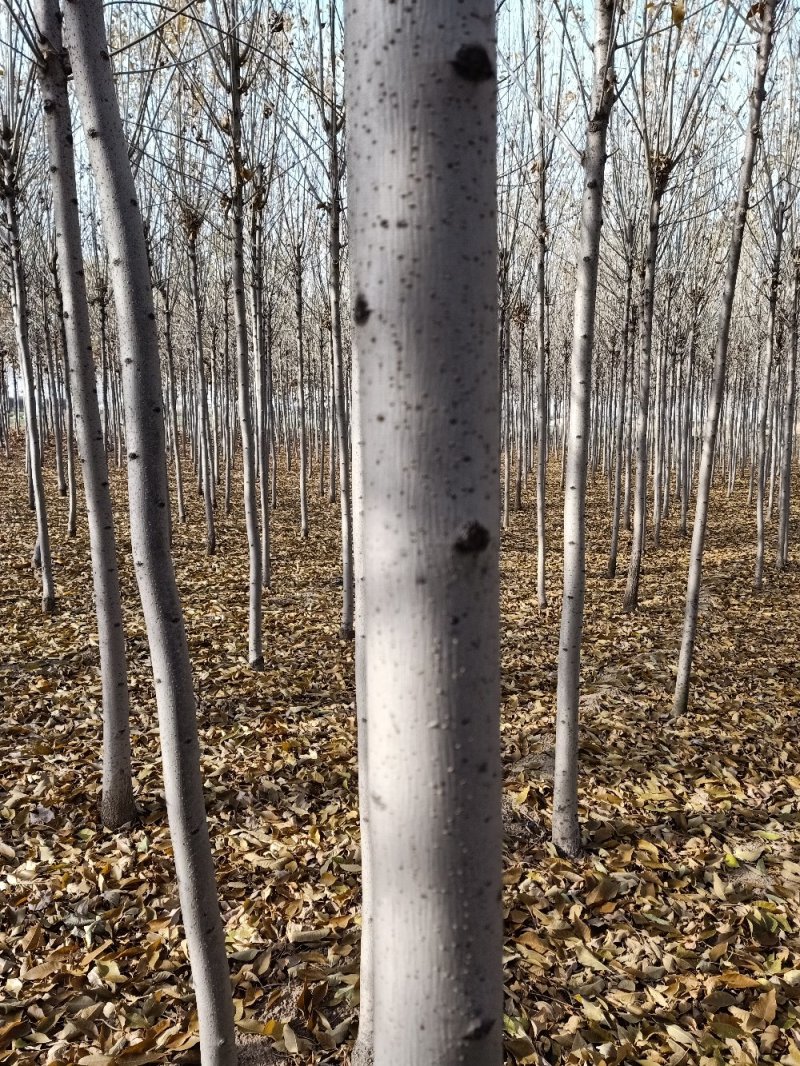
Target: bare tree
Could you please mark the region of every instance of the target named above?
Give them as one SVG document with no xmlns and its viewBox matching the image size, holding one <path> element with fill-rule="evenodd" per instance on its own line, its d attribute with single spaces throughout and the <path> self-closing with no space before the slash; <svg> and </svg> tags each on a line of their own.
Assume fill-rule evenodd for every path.
<svg viewBox="0 0 800 1066">
<path fill-rule="evenodd" d="M 719 311 L 710 400 L 705 426 L 690 558 L 682 639 L 673 704 L 674 714 L 685 714 L 688 705 L 689 687 L 697 623 L 706 527 L 719 417 L 723 398 L 732 312 L 756 154 L 760 136 L 760 124 L 768 67 L 772 46 L 778 0 L 765 0 L 760 17 L 760 31 L 756 60 L 754 84 L 751 92 L 744 151 L 741 165 L 733 229 L 728 254 L 723 294 Z"/>
<path fill-rule="evenodd" d="M 203 796 L 195 702 L 188 646 L 169 542 L 168 499 L 158 341 L 150 273 L 142 221 L 113 83 L 101 0 L 67 3 L 63 10 L 64 42 L 68 50 L 91 164 L 97 185 L 110 264 L 120 342 L 126 415 L 131 536 L 133 559 L 148 636 L 157 701 L 166 798 L 182 912 L 197 1000 L 202 1058 L 205 1066 L 236 1066 L 231 989 Z"/>
<path fill-rule="evenodd" d="M 580 664 L 585 588 L 585 507 L 591 390 L 591 375 L 604 188 L 608 124 L 615 97 L 614 55 L 620 12 L 613 0 L 595 0 L 595 21 L 593 51 L 594 69 L 591 96 L 587 104 L 586 145 L 583 156 L 583 190 L 580 239 L 578 246 L 571 370 L 569 423 L 564 512 L 564 582 L 559 646 L 552 838 L 558 849 L 570 856 L 580 852 L 580 832 L 577 810 L 577 794 Z"/>
</svg>

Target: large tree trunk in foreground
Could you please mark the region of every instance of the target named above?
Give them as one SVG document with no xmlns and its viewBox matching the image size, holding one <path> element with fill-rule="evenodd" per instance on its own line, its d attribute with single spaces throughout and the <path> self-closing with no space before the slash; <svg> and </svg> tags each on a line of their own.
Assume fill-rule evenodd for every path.
<svg viewBox="0 0 800 1066">
<path fill-rule="evenodd" d="M 236 1063 L 231 988 L 203 795 L 196 711 L 188 646 L 169 543 L 168 495 L 158 341 L 146 244 L 111 72 L 101 0 L 69 0 L 64 7 L 64 37 L 69 53 L 91 163 L 97 185 L 115 300 L 124 379 L 132 553 L 147 631 L 157 700 L 165 792 L 182 912 L 198 1009 L 203 1066 L 232 1066 Z"/>
<path fill-rule="evenodd" d="M 131 820 L 135 813 L 131 771 L 127 662 L 107 457 L 97 395 L 97 386 L 81 242 L 71 120 L 67 89 L 67 75 L 57 0 L 36 0 L 35 11 L 43 57 L 39 69 L 56 230 L 58 298 L 65 346 L 65 362 L 69 369 L 68 393 L 72 393 L 87 512 L 101 671 L 103 723 L 103 768 L 101 814 L 104 825 L 113 829 Z"/>
<path fill-rule="evenodd" d="M 704 546 L 718 425 L 724 390 L 731 319 L 754 166 L 760 132 L 760 124 L 767 72 L 772 45 L 777 0 L 764 0 L 760 38 L 757 51 L 755 83 L 750 98 L 750 110 L 743 156 L 739 176 L 737 200 L 718 322 L 712 381 L 700 463 L 682 638 L 672 710 L 677 715 L 684 714 L 688 706 L 689 687 L 697 624 Z"/>
<path fill-rule="evenodd" d="M 359 713 L 366 712 L 370 778 L 359 783 L 368 794 L 374 937 L 374 1062 L 378 1066 L 493 1066 L 500 1063 L 502 1034 L 500 757 L 499 748 L 499 539 L 496 294 L 494 4 L 489 0 L 469 0 L 459 7 L 442 0 L 401 8 L 352 0 L 346 5 L 352 286 L 359 424 L 353 428 L 363 448 L 363 648 L 366 690 L 359 695 Z"/>
<path fill-rule="evenodd" d="M 552 839 L 559 851 L 574 857 L 580 850 L 577 788 L 580 678 L 580 664 L 585 588 L 585 511 L 591 391 L 591 376 L 601 231 L 608 122 L 614 100 L 614 35 L 616 28 L 613 0 L 595 0 L 595 60 L 591 118 L 588 124 L 584 163 L 584 189 L 576 279 L 564 515 L 564 582 L 559 647 Z"/>
</svg>

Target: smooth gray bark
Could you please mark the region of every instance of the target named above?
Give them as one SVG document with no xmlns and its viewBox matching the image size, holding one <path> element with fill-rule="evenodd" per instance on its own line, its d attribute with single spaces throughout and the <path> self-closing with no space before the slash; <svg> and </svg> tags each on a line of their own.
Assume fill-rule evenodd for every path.
<svg viewBox="0 0 800 1066">
<path fill-rule="evenodd" d="M 157 701 L 166 801 L 181 905 L 199 1017 L 201 1054 L 204 1066 L 234 1066 L 237 1061 L 230 980 L 203 795 L 195 701 L 188 645 L 169 542 L 168 490 L 157 329 L 144 233 L 114 86 L 101 0 L 66 0 L 63 29 L 73 71 L 74 84 L 98 192 L 115 301 L 123 373 L 128 449 L 128 476 L 132 553 L 148 638 Z"/>
<path fill-rule="evenodd" d="M 258 490 L 256 472 L 256 436 L 254 432 L 251 399 L 246 310 L 244 264 L 244 242 L 243 161 L 241 153 L 241 99 L 242 81 L 240 47 L 234 34 L 227 41 L 227 55 L 229 103 L 230 154 L 232 266 L 233 312 L 237 362 L 239 423 L 242 442 L 245 517 L 248 541 L 249 573 L 248 657 L 251 669 L 260 670 L 264 667 L 262 619 L 263 587 L 261 548 L 261 535 L 258 512 Z"/>
<path fill-rule="evenodd" d="M 76 430 L 86 504 L 100 660 L 103 721 L 103 757 L 101 815 L 104 826 L 115 830 L 136 815 L 132 781 L 126 648 L 107 457 L 99 408 L 79 218 L 71 117 L 67 89 L 68 67 L 62 42 L 60 15 L 57 0 L 36 0 L 35 9 L 41 54 L 38 70 L 43 106 L 56 235 L 56 281 L 65 356 L 71 380 L 68 390 L 74 401 Z"/>
<path fill-rule="evenodd" d="M 585 514 L 592 362 L 604 188 L 608 123 L 614 100 L 614 56 L 617 21 L 614 0 L 595 0 L 594 77 L 584 159 L 584 186 L 576 279 L 570 389 L 570 401 L 564 511 L 564 582 L 559 643 L 552 839 L 557 848 L 566 855 L 576 856 L 581 848 L 577 793 L 579 726 L 580 666 L 585 588 Z"/>
<path fill-rule="evenodd" d="M 368 791 L 374 920 L 374 1059 L 376 1066 L 500 1066 L 502 1037 L 500 756 L 499 747 L 499 541 L 498 452 L 494 4 L 489 0 L 469 0 L 457 6 L 443 0 L 402 7 L 352 0 L 346 4 L 352 289 L 356 360 L 363 494 L 364 636 L 369 772 L 359 789 Z"/>
</svg>

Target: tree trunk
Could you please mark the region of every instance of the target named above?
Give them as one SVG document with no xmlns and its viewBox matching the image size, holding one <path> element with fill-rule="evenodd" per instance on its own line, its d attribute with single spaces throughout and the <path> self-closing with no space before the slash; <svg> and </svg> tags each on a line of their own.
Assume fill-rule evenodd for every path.
<svg viewBox="0 0 800 1066">
<path fill-rule="evenodd" d="M 785 207 L 782 202 L 778 207 L 775 222 L 775 247 L 772 264 L 767 331 L 766 356 L 766 366 L 761 378 L 757 435 L 757 488 L 756 511 L 757 535 L 754 586 L 758 591 L 762 588 L 765 550 L 765 492 L 767 465 L 766 443 L 767 420 L 770 401 L 771 375 L 774 355 L 776 320 Z"/>
<path fill-rule="evenodd" d="M 199 432 L 200 470 L 206 527 L 206 553 L 210 556 L 214 555 L 216 550 L 216 537 L 213 507 L 213 469 L 211 451 L 211 432 L 207 388 L 204 361 L 203 330 L 197 256 L 197 233 L 192 228 L 187 235 L 190 290 L 194 324 L 200 421 Z"/>
<path fill-rule="evenodd" d="M 632 244 L 633 240 L 632 225 L 629 223 L 626 243 L 630 250 L 627 261 L 626 280 L 621 353 L 621 368 L 619 394 L 614 442 L 614 470 L 611 542 L 608 565 L 608 577 L 613 579 L 616 574 L 622 495 L 622 474 L 627 392 L 627 378 L 629 355 L 630 317 L 632 293 L 633 259 Z"/>
<path fill-rule="evenodd" d="M 243 162 L 241 155 L 241 69 L 238 39 L 232 33 L 228 39 L 229 109 L 231 163 L 230 168 L 231 184 L 232 285 L 237 359 L 239 414 L 244 480 L 244 499 L 249 557 L 249 594 L 248 655 L 251 669 L 263 670 L 262 598 L 263 594 L 261 540 L 258 513 L 258 497 L 256 473 L 256 447 L 250 395 L 250 376 L 247 333 L 244 267 Z"/>
<path fill-rule="evenodd" d="M 167 385 L 168 417 L 171 428 L 172 447 L 176 488 L 176 496 L 178 519 L 181 524 L 185 524 L 187 520 L 185 509 L 182 468 L 182 461 L 177 411 L 177 398 L 175 382 L 174 357 L 172 338 L 171 311 L 169 294 L 165 286 L 161 291 L 164 309 L 164 321 L 167 373 Z"/>
<path fill-rule="evenodd" d="M 689 686 L 697 623 L 706 525 L 719 418 L 724 389 L 731 318 L 758 141 L 760 137 L 762 104 L 765 97 L 765 83 L 772 44 L 777 0 L 764 0 L 761 16 L 761 32 L 757 52 L 755 83 L 750 96 L 750 105 L 744 153 L 740 169 L 733 232 L 729 249 L 723 293 L 718 322 L 713 371 L 698 480 L 695 516 L 691 548 L 682 639 L 672 711 L 677 715 L 685 714 L 688 706 Z"/>
<path fill-rule="evenodd" d="M 147 631 L 157 700 L 166 802 L 177 874 L 177 883 L 196 996 L 200 1030 L 200 1047 L 204 1066 L 233 1066 L 236 1062 L 231 987 L 204 804 L 196 714 L 189 651 L 169 543 L 168 495 L 158 341 L 146 244 L 113 82 L 101 0 L 72 0 L 64 6 L 64 32 L 102 216 L 115 299 L 125 386 L 128 444 L 128 470 L 132 553 Z"/>
<path fill-rule="evenodd" d="M 329 293 L 333 363 L 333 383 L 336 429 L 338 443 L 342 561 L 342 608 L 340 634 L 345 640 L 354 638 L 354 580 L 353 557 L 353 525 L 350 459 L 350 435 L 347 422 L 343 356 L 341 310 L 341 210 L 340 167 L 337 128 L 336 94 L 333 90 L 329 122 L 329 163 L 331 186 L 331 204 L 329 234 L 330 264 Z M 332 37 L 331 47 L 332 63 L 335 56 L 335 43 L 333 36 L 336 20 L 332 11 L 329 19 Z"/>
<path fill-rule="evenodd" d="M 259 475 L 259 493 L 261 513 L 261 572 L 263 589 L 269 589 L 271 578 L 270 542 L 269 466 L 269 446 L 270 420 L 267 374 L 267 349 L 272 347 L 272 302 L 270 297 L 265 315 L 262 273 L 263 269 L 262 239 L 263 235 L 262 213 L 264 204 L 263 175 L 259 167 L 258 185 L 255 190 L 251 207 L 250 243 L 251 247 L 251 302 L 252 306 L 254 363 L 257 376 L 257 447 Z"/>
<path fill-rule="evenodd" d="M 584 190 L 577 266 L 571 367 L 569 428 L 564 511 L 564 582 L 559 647 L 552 839 L 559 851 L 570 856 L 578 855 L 581 847 L 577 792 L 579 721 L 580 666 L 585 588 L 585 513 L 592 365 L 600 242 L 603 217 L 603 195 L 608 124 L 614 97 L 614 55 L 616 22 L 613 0 L 595 0 L 594 70 L 591 118 L 587 125 L 586 147 L 584 153 Z"/>
<path fill-rule="evenodd" d="M 800 253 L 793 249 L 794 273 L 788 361 L 786 377 L 786 395 L 783 416 L 779 499 L 778 544 L 776 566 L 779 571 L 785 570 L 788 564 L 789 527 L 790 523 L 791 481 L 795 420 L 797 351 L 798 347 L 798 312 L 800 308 Z"/>
<path fill-rule="evenodd" d="M 76 427 L 86 501 L 101 670 L 103 722 L 103 762 L 101 815 L 104 826 L 113 830 L 134 818 L 135 808 L 132 783 L 126 650 L 107 459 L 99 408 L 81 240 L 71 118 L 67 90 L 67 72 L 57 0 L 36 0 L 35 9 L 43 58 L 39 68 L 56 231 L 56 292 L 65 358 L 71 380 L 66 390 L 74 399 Z"/>
<path fill-rule="evenodd" d="M 346 6 L 349 101 L 350 231 L 359 423 L 355 428 L 363 450 L 363 595 L 369 777 L 359 784 L 368 793 L 374 912 L 374 1059 L 376 1066 L 485 1066 L 501 1062 L 502 1027 L 500 872 L 501 864 L 499 717 L 499 539 L 496 294 L 494 5 L 488 0 L 468 0 L 459 8 L 444 0 L 398 9 L 351 0 Z"/>
<path fill-rule="evenodd" d="M 650 179 L 654 182 L 650 201 L 648 239 L 645 261 L 640 328 L 639 403 L 636 432 L 636 454 L 635 485 L 633 495 L 633 531 L 627 584 L 623 604 L 624 611 L 634 611 L 638 605 L 639 584 L 645 537 L 648 469 L 648 435 L 654 293 L 660 226 L 660 217 L 663 187 L 658 179 Z"/>
<path fill-rule="evenodd" d="M 57 252 L 51 263 L 51 267 L 59 328 L 59 336 L 63 361 L 63 381 L 66 410 L 66 450 L 68 497 L 69 501 L 68 508 L 67 534 L 70 539 L 77 536 L 77 491 L 75 471 L 75 423 L 74 408 L 70 375 L 70 364 L 64 310 L 63 295 L 58 275 Z M 96 397 L 96 376 L 92 363 L 94 404 L 98 411 L 98 426 L 99 424 L 99 410 Z M 55 210 L 56 195 L 54 191 L 53 198 Z M 74 178 L 74 160 L 71 156 Z M 84 285 L 84 301 L 86 301 L 85 284 Z M 58 245 L 58 232 L 55 239 Z M 88 301 L 86 304 L 88 316 Z"/>
<path fill-rule="evenodd" d="M 12 307 L 15 333 L 22 371 L 25 401 L 26 431 L 29 468 L 37 528 L 37 539 L 34 551 L 34 565 L 41 569 L 42 591 L 42 610 L 46 615 L 54 612 L 56 604 L 45 493 L 33 366 L 30 349 L 27 296 L 18 225 L 16 171 L 11 129 L 7 126 L 2 130 L 2 196 L 4 201 L 11 282 Z"/>
<path fill-rule="evenodd" d="M 299 458 L 300 518 L 300 527 L 302 540 L 308 538 L 307 461 L 306 414 L 305 381 L 305 360 L 303 324 L 303 259 L 301 246 L 297 245 L 295 252 L 295 270 L 296 274 L 295 305 L 298 363 L 299 436 L 300 453 Z"/>
<path fill-rule="evenodd" d="M 56 374 L 50 325 L 49 303 L 47 299 L 44 279 L 42 285 L 42 305 L 44 342 L 55 443 L 55 457 L 56 473 L 59 495 L 63 497 L 67 496 L 67 483 L 65 474 L 64 451 L 61 411 L 61 395 Z"/>
</svg>

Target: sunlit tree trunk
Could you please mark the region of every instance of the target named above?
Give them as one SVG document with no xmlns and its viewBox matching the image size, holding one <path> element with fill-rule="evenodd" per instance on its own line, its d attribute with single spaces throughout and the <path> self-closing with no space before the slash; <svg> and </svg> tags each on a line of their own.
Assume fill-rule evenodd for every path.
<svg viewBox="0 0 800 1066">
<path fill-rule="evenodd" d="M 695 516 L 691 548 L 682 639 L 672 710 L 677 716 L 687 711 L 692 660 L 697 625 L 703 554 L 718 424 L 724 389 L 731 319 L 756 153 L 761 133 L 761 115 L 767 72 L 772 45 L 777 0 L 764 0 L 761 18 L 761 32 L 757 51 L 755 81 L 751 94 L 744 150 L 739 175 L 737 198 L 731 242 L 729 247 L 724 286 L 718 321 L 713 371 L 698 479 Z"/>
<path fill-rule="evenodd" d="M 355 429 L 362 451 L 365 694 L 370 778 L 359 783 L 368 792 L 374 935 L 374 1066 L 492 1066 L 501 1060 L 502 1021 L 500 876 L 501 864 L 499 721 L 499 539 L 496 292 L 494 3 L 470 0 L 457 7 L 443 0 L 399 8 L 352 0 L 346 6 L 352 290 L 359 419 Z"/>
<path fill-rule="evenodd" d="M 564 581 L 559 646 L 552 838 L 557 848 L 566 855 L 577 856 L 581 847 L 577 793 L 579 720 L 580 667 L 585 589 L 585 513 L 592 365 L 606 157 L 606 143 L 609 119 L 614 100 L 614 74 L 613 61 L 617 23 L 614 0 L 595 0 L 594 78 L 583 162 L 584 176 L 579 249 L 577 261 L 570 390 L 570 403 L 564 513 Z"/>
<path fill-rule="evenodd" d="M 256 437 L 254 432 L 251 400 L 246 311 L 244 264 L 244 224 L 243 181 L 244 166 L 241 154 L 241 63 L 238 39 L 232 32 L 227 42 L 230 142 L 232 269 L 233 311 L 237 361 L 239 413 L 244 479 L 244 504 L 249 557 L 248 657 L 251 668 L 261 670 L 264 664 L 263 651 L 262 614 L 263 583 L 256 469 Z M 235 12 L 231 12 L 231 26 L 236 25 Z"/>
<path fill-rule="evenodd" d="M 115 299 L 127 411 L 128 475 L 132 555 L 147 631 L 157 702 L 167 811 L 176 867 L 178 890 L 198 1009 L 201 1054 L 204 1066 L 234 1066 L 237 1061 L 230 981 L 203 795 L 195 701 L 188 646 L 169 542 L 168 493 L 157 329 L 144 233 L 112 78 L 101 0 L 70 0 L 64 7 L 64 32 L 91 165 L 97 186 Z"/>
<path fill-rule="evenodd" d="M 101 814 L 104 825 L 113 829 L 131 820 L 135 813 L 131 768 L 127 663 L 108 467 L 98 400 L 81 240 L 71 118 L 67 90 L 67 68 L 61 38 L 61 24 L 57 0 L 36 0 L 35 7 L 42 54 L 39 70 L 56 230 L 56 281 L 65 359 L 71 381 L 67 390 L 74 398 L 76 425 L 87 511 L 101 672 L 103 721 L 103 765 Z"/>
</svg>

